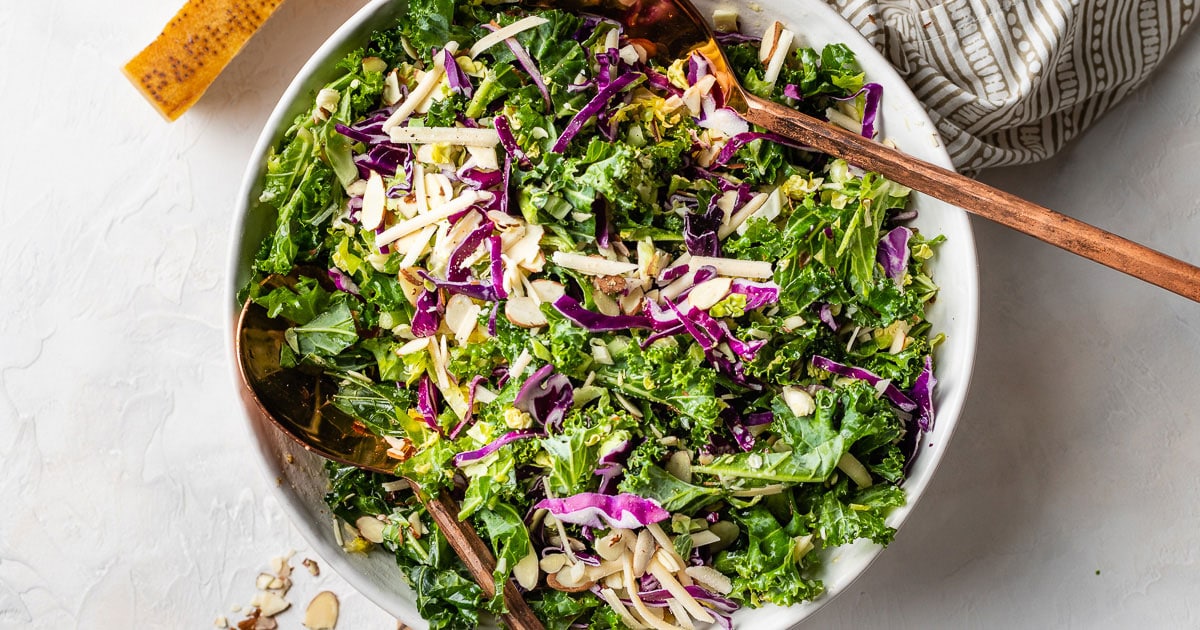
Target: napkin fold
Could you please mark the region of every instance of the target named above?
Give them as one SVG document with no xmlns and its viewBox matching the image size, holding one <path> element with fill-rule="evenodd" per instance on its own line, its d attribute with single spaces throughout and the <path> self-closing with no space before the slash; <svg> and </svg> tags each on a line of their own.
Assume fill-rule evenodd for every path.
<svg viewBox="0 0 1200 630">
<path fill-rule="evenodd" d="M 1195 18 L 1195 0 L 826 0 L 895 65 L 915 93 L 926 104 L 956 166 L 961 170 L 1029 163 L 1047 159 L 1143 82 L 1176 44 Z"/>
</svg>

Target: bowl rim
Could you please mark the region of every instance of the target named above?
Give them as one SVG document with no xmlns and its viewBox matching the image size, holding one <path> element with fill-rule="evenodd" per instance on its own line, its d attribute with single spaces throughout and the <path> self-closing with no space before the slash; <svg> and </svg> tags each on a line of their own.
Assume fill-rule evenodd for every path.
<svg viewBox="0 0 1200 630">
<path fill-rule="evenodd" d="M 318 75 L 328 70 L 330 60 L 348 51 L 370 22 L 384 18 L 388 9 L 401 13 L 406 8 L 404 0 L 371 0 L 342 24 L 312 53 L 286 88 L 267 119 L 249 157 L 232 214 L 226 269 L 225 305 L 229 308 L 225 318 L 226 358 L 233 389 L 243 401 L 239 407 L 247 437 L 254 443 L 255 462 L 265 479 L 277 482 L 280 474 L 265 424 L 243 393 L 233 343 L 240 306 L 236 297 L 246 277 L 247 264 L 257 243 L 247 243 L 244 229 L 253 206 L 251 196 L 262 177 L 270 148 L 277 144 Z M 925 473 L 905 486 L 908 502 L 888 517 L 888 523 L 899 531 L 916 506 L 941 463 L 942 456 L 960 418 L 970 386 L 977 345 L 979 317 L 979 274 L 974 235 L 966 212 L 942 203 L 941 221 L 954 232 L 960 267 L 955 271 L 962 309 L 954 313 L 962 338 L 956 341 L 960 355 L 955 389 L 937 399 L 938 409 L 938 450 L 926 455 Z M 319 526 L 294 503 L 298 500 L 282 483 L 270 483 L 270 491 L 301 535 L 344 580 L 383 609 L 409 623 L 424 625 L 412 603 L 357 569 L 343 552 L 326 553 L 328 525 Z M 783 22 L 796 23 L 796 13 L 817 14 L 828 33 L 821 39 L 846 43 L 864 65 L 870 64 L 869 80 L 892 85 L 905 85 L 898 71 L 834 9 L 820 0 L 779 0 L 763 8 L 768 18 L 778 16 Z M 796 611 L 785 620 L 791 627 L 802 622 L 858 580 L 879 557 L 885 547 L 874 545 L 859 568 L 845 581 L 827 588 L 817 599 L 780 610 Z M 934 147 L 924 147 L 926 161 L 953 170 L 953 164 L 923 106 L 914 113 L 933 135 Z M 805 29 L 796 30 L 805 39 Z M 730 4 L 722 0 L 714 4 Z"/>
</svg>

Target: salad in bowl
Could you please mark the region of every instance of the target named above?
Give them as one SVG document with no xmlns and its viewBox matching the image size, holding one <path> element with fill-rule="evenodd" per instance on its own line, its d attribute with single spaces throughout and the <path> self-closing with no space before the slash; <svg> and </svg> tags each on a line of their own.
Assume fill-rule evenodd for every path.
<svg viewBox="0 0 1200 630">
<path fill-rule="evenodd" d="M 381 21 L 328 59 L 318 87 L 293 96 L 305 105 L 270 138 L 263 169 L 254 169 L 248 216 L 266 217 L 239 294 L 289 323 L 280 363 L 320 370 L 338 382 L 333 404 L 388 441 L 397 477 L 327 463 L 325 497 L 339 545 L 349 552 L 394 557 L 393 579 L 430 628 L 473 628 L 504 602 L 484 597 L 401 476 L 431 495 L 448 491 L 497 557 L 496 583 L 513 579 L 547 628 L 730 628 L 754 609 L 792 606 L 824 598 L 829 563 L 842 552 L 891 542 L 909 482 L 936 425 L 944 325 L 934 325 L 943 234 L 925 230 L 909 189 L 749 125 L 728 107 L 705 58 L 659 59 L 653 42 L 627 37 L 617 23 L 589 15 L 447 0 L 413 0 L 398 17 Z M 803 45 L 778 21 L 760 37 L 738 33 L 734 12 L 715 13 L 726 54 L 747 90 L 880 140 L 884 92 L 846 44 Z M 314 268 L 287 287 L 262 280 Z"/>
</svg>

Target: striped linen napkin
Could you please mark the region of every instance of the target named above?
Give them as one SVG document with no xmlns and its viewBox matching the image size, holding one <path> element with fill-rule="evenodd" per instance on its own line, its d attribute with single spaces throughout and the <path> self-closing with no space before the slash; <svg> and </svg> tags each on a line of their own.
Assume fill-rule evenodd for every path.
<svg viewBox="0 0 1200 630">
<path fill-rule="evenodd" d="M 917 96 L 926 104 L 956 166 L 961 170 L 1028 163 L 1046 159 L 1139 85 L 1167 54 L 1194 19 L 1196 0 L 827 0 L 898 68 Z"/>
</svg>

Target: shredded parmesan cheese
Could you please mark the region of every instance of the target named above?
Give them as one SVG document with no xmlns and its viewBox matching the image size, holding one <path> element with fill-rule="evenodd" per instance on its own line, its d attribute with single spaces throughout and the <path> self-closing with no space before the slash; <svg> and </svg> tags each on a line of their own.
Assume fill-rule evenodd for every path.
<svg viewBox="0 0 1200 630">
<path fill-rule="evenodd" d="M 428 226 L 446 219 L 478 202 L 488 201 L 493 197 L 492 193 L 484 191 L 465 190 L 460 196 L 425 213 L 398 223 L 376 236 L 376 248 L 393 242 L 403 236 L 410 234 Z"/>
<path fill-rule="evenodd" d="M 487 148 L 496 147 L 500 141 L 499 135 L 494 129 L 486 128 L 444 127 L 392 127 L 389 132 L 391 142 L 399 144 L 425 144 L 442 143 Z"/>
<path fill-rule="evenodd" d="M 479 39 L 468 51 L 468 55 L 473 59 L 489 48 L 524 31 L 537 27 L 549 21 L 545 18 L 538 16 L 528 16 L 509 25 L 492 32 Z"/>
</svg>

